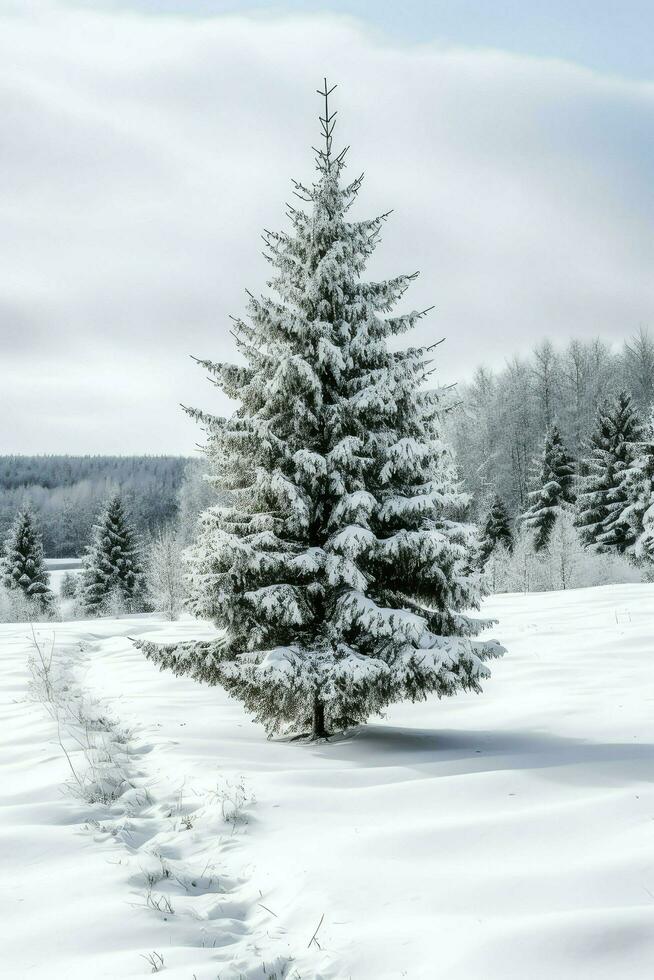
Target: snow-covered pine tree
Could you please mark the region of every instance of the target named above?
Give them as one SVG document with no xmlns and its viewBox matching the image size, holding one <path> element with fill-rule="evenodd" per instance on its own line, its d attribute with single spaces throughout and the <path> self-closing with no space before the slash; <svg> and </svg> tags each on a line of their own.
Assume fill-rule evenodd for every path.
<svg viewBox="0 0 654 980">
<path fill-rule="evenodd" d="M 70 571 L 66 571 L 62 578 L 60 588 L 60 594 L 62 598 L 72 599 L 77 595 L 78 576 Z"/>
<path fill-rule="evenodd" d="M 574 461 L 566 449 L 557 426 L 553 425 L 546 434 L 537 480 L 537 486 L 530 494 L 530 506 L 523 516 L 524 524 L 534 532 L 534 548 L 537 552 L 547 548 L 552 531 L 563 506 L 574 504 Z"/>
<path fill-rule="evenodd" d="M 54 596 L 49 586 L 49 576 L 45 565 L 42 538 L 36 526 L 33 516 L 29 510 L 25 509 L 18 514 L 5 542 L 3 561 L 3 579 L 5 587 L 11 592 L 19 591 L 39 613 L 47 613 L 53 608 Z"/>
<path fill-rule="evenodd" d="M 480 558 L 482 565 L 486 563 L 494 550 L 501 543 L 509 553 L 513 550 L 513 533 L 507 509 L 505 503 L 498 494 L 492 504 L 483 525 L 480 549 Z"/>
<path fill-rule="evenodd" d="M 98 615 L 117 609 L 127 612 L 143 611 L 145 599 L 145 581 L 138 538 L 127 518 L 122 499 L 119 493 L 111 497 L 93 530 L 92 540 L 85 556 L 79 596 L 86 613 Z"/>
<path fill-rule="evenodd" d="M 637 453 L 634 445 L 641 441 L 643 433 L 642 425 L 627 393 L 621 392 L 613 404 L 605 405 L 599 410 L 596 429 L 589 441 L 588 452 L 583 461 L 587 474 L 581 479 L 578 492 L 576 521 L 584 543 L 595 550 L 625 552 L 634 544 L 635 536 L 628 522 L 622 519 L 628 501 L 624 481 L 624 473 L 632 464 Z"/>
<path fill-rule="evenodd" d="M 620 517 L 620 525 L 626 525 L 630 530 L 633 541 L 626 549 L 628 556 L 638 565 L 644 565 L 649 575 L 654 569 L 654 415 L 649 420 L 647 433 L 643 433 L 643 441 L 631 445 L 633 461 L 623 472 L 621 480 L 621 488 L 627 500 Z"/>
<path fill-rule="evenodd" d="M 387 339 L 411 329 L 422 314 L 387 315 L 415 277 L 406 274 L 380 283 L 361 278 L 387 216 L 355 221 L 348 216 L 362 183 L 362 176 L 342 186 L 345 152 L 332 152 L 333 123 L 324 83 L 323 147 L 317 151 L 317 175 L 311 187 L 295 182 L 295 191 L 308 207 L 288 209 L 292 232 L 265 234 L 275 296 L 249 297 L 250 322 L 235 320 L 236 345 L 245 363 L 238 366 L 201 360 L 221 388 L 241 405 L 229 420 L 193 413 L 210 432 L 211 455 L 219 484 L 234 493 L 232 508 L 211 507 L 199 520 L 199 537 L 189 556 L 191 610 L 212 619 L 224 634 L 217 641 L 160 647 L 146 642 L 137 644 L 161 666 L 228 689 L 272 732 L 292 731 L 320 736 L 365 720 L 395 701 L 479 689 L 488 672 L 485 661 L 502 653 L 499 643 L 472 639 L 485 624 L 462 613 L 480 604 L 474 529 L 453 517 L 465 501 L 457 486 L 451 453 L 440 437 L 441 395 L 422 387 L 430 357 L 428 347 L 389 351 Z"/>
</svg>

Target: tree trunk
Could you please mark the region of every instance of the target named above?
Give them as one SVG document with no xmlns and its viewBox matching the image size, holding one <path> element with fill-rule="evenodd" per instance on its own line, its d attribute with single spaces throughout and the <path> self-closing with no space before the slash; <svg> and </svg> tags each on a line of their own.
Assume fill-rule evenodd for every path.
<svg viewBox="0 0 654 980">
<path fill-rule="evenodd" d="M 327 733 L 325 729 L 324 704 L 317 694 L 314 696 L 313 711 L 312 738 L 317 739 L 327 737 Z"/>
</svg>

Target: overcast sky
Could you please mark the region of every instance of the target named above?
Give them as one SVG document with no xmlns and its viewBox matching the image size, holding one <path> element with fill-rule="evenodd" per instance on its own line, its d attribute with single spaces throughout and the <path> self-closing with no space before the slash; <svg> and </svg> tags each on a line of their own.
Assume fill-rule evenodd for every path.
<svg viewBox="0 0 654 980">
<path fill-rule="evenodd" d="M 261 227 L 283 227 L 291 176 L 310 180 L 319 104 L 314 91 L 325 73 L 336 83 L 337 142 L 350 144 L 350 173 L 366 172 L 360 215 L 394 209 L 370 273 L 375 277 L 419 269 L 422 275 L 406 298 L 410 307 L 436 305 L 414 341 L 448 338 L 439 349 L 442 382 L 465 380 L 479 362 L 495 366 L 546 336 L 558 343 L 598 334 L 614 344 L 651 319 L 654 308 L 654 83 L 650 68 L 653 3 L 461 0 L 391 4 L 362 2 L 250 4 L 215 0 L 116 0 L 102 4 L 0 0 L 1 117 L 0 244 L 0 452 L 190 452 L 201 434 L 177 407 L 181 401 L 219 412 L 228 408 L 187 355 L 231 359 L 228 314 L 243 311 L 245 289 L 262 289 L 268 271 L 259 251 Z"/>
</svg>

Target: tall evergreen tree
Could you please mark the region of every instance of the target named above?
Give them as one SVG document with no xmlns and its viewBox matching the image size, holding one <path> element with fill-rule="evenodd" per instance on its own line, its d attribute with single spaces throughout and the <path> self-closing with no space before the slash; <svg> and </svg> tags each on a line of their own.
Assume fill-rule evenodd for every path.
<svg viewBox="0 0 654 980">
<path fill-rule="evenodd" d="M 620 525 L 629 527 L 631 542 L 625 549 L 635 563 L 646 566 L 650 572 L 654 566 L 654 418 L 650 418 L 647 439 L 632 445 L 633 461 L 622 473 L 621 486 L 626 502 L 620 517 Z"/>
<path fill-rule="evenodd" d="M 427 348 L 390 351 L 386 339 L 411 329 L 422 314 L 387 315 L 415 277 L 406 274 L 385 282 L 366 282 L 361 278 L 386 216 L 354 221 L 348 217 L 363 178 L 341 185 L 346 153 L 332 152 L 333 121 L 324 84 L 323 146 L 317 153 L 317 175 L 311 187 L 295 182 L 295 190 L 308 209 L 290 208 L 291 233 L 265 233 L 275 296 L 249 297 L 250 323 L 236 319 L 234 332 L 244 365 L 199 362 L 240 406 L 229 420 L 194 412 L 210 433 L 211 456 L 220 484 L 234 494 L 232 508 L 211 507 L 201 518 L 198 540 L 190 555 L 191 606 L 198 615 L 212 618 L 224 632 L 219 641 L 161 647 L 141 642 L 146 655 L 161 665 L 210 683 L 219 683 L 242 701 L 269 730 L 311 731 L 315 738 L 365 719 L 395 701 L 474 690 L 489 673 L 484 661 L 501 653 L 498 643 L 472 640 L 484 624 L 461 612 L 479 605 L 479 575 L 473 571 L 475 534 L 453 516 L 463 503 L 449 450 L 440 437 L 441 394 L 422 388 L 430 356 Z"/>
<path fill-rule="evenodd" d="M 29 510 L 23 510 L 17 516 L 5 543 L 3 562 L 3 579 L 5 587 L 11 591 L 20 591 L 39 613 L 48 612 L 51 608 L 55 597 L 49 588 L 49 576 L 45 565 L 42 539 Z"/>
<path fill-rule="evenodd" d="M 534 531 L 534 548 L 537 552 L 547 548 L 553 528 L 562 508 L 574 502 L 574 462 L 564 446 L 558 427 L 554 424 L 546 435 L 538 477 L 538 485 L 530 494 L 531 505 L 524 515 L 525 525 Z"/>
<path fill-rule="evenodd" d="M 127 612 L 138 612 L 144 608 L 145 584 L 138 539 L 126 516 L 121 496 L 117 493 L 109 501 L 98 522 L 94 527 L 92 540 L 84 559 L 80 597 L 85 610 L 93 616 L 108 612 L 115 606 Z"/>
<path fill-rule="evenodd" d="M 624 480 L 625 471 L 632 465 L 637 453 L 634 445 L 641 441 L 643 434 L 642 425 L 627 393 L 621 392 L 614 403 L 602 407 L 598 413 L 597 426 L 589 441 L 589 451 L 584 460 L 587 473 L 581 480 L 578 494 L 576 523 L 580 530 L 583 542 L 598 551 L 616 551 L 622 554 L 635 543 L 634 531 L 622 517 L 628 501 Z"/>
<path fill-rule="evenodd" d="M 482 531 L 480 554 L 481 563 L 485 564 L 497 546 L 501 543 L 509 553 L 513 551 L 513 533 L 507 509 L 502 497 L 496 496 L 486 517 Z"/>
</svg>

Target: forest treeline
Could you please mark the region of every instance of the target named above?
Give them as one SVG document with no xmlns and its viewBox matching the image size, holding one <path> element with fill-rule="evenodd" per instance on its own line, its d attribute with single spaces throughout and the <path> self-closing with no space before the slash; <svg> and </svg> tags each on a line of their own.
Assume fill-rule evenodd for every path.
<svg viewBox="0 0 654 980">
<path fill-rule="evenodd" d="M 482 523 L 496 495 L 504 501 L 512 522 L 526 511 L 534 484 L 534 462 L 539 456 L 547 430 L 555 423 L 578 466 L 602 404 L 626 389 L 644 419 L 654 403 L 654 341 L 644 327 L 615 350 L 601 340 L 573 340 L 563 349 L 557 349 L 548 339 L 537 345 L 529 356 L 509 360 L 498 372 L 479 366 L 471 382 L 457 388 L 458 403 L 447 416 L 448 437 L 454 447 L 464 489 L 472 495 L 471 517 Z M 191 498 L 205 495 L 201 479 L 202 461 L 175 456 L 0 456 L 0 541 L 5 536 L 18 511 L 27 507 L 33 512 L 42 531 L 45 554 L 49 557 L 72 557 L 83 553 L 98 514 L 110 496 L 120 490 L 136 530 L 149 536 L 179 517 L 180 508 L 198 511 Z"/>
<path fill-rule="evenodd" d="M 28 508 L 34 515 L 42 532 L 45 554 L 49 557 L 69 557 L 81 555 L 87 545 L 93 524 L 108 499 L 117 492 L 121 493 L 136 529 L 142 534 L 152 534 L 177 516 L 180 506 L 180 491 L 190 472 L 201 465 L 198 461 L 172 456 L 78 456 L 56 455 L 22 456 L 0 456 L 0 540 L 4 538 L 18 511 Z"/>
<path fill-rule="evenodd" d="M 539 456 L 546 433 L 553 424 L 557 425 L 565 444 L 578 466 L 583 459 L 585 446 L 596 423 L 598 409 L 622 390 L 628 391 L 642 418 L 647 417 L 654 403 L 654 341 L 646 329 L 642 328 L 615 350 L 599 339 L 573 340 L 563 349 L 557 349 L 548 339 L 539 344 L 524 358 L 513 357 L 499 372 L 479 367 L 471 382 L 457 389 L 459 402 L 448 414 L 448 433 L 456 453 L 463 485 L 473 498 L 473 517 L 481 522 L 497 494 L 505 503 L 512 520 L 526 511 L 534 479 L 534 460 Z"/>
</svg>

